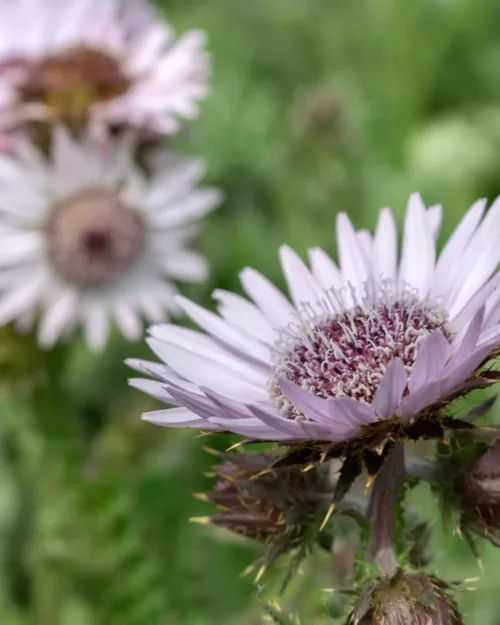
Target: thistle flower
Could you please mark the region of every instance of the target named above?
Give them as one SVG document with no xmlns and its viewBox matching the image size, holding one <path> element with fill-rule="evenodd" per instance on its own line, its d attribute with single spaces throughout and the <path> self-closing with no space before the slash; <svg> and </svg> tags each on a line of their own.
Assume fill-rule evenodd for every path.
<svg viewBox="0 0 500 625">
<path fill-rule="evenodd" d="M 361 595 L 355 604 L 346 625 L 463 625 L 463 620 L 454 602 L 449 595 L 449 586 L 437 578 L 420 572 L 407 574 L 400 569 L 390 578 L 381 578 Z"/>
<path fill-rule="evenodd" d="M 114 317 L 123 333 L 130 340 L 139 338 L 143 330 L 139 315 L 145 315 L 151 322 L 165 319 L 167 311 L 175 312 L 173 279 L 196 282 L 205 279 L 207 270 L 204 259 L 186 248 L 195 231 L 197 219 L 214 208 L 219 200 L 219 193 L 213 189 L 197 190 L 195 185 L 202 172 L 201 164 L 167 152 L 157 159 L 163 166 L 148 180 L 133 163 L 134 148 L 125 138 L 114 142 L 104 151 L 91 141 L 75 142 L 61 128 L 54 133 L 52 158 L 46 158 L 27 143 L 16 157 L 0 156 L 0 325 L 15 319 L 30 326 L 40 309 L 39 344 L 49 347 L 81 322 L 88 343 L 93 349 L 101 348 L 106 342 L 110 317 Z"/>
<path fill-rule="evenodd" d="M 197 102 L 206 96 L 209 65 L 204 48 L 204 34 L 193 30 L 176 40 L 170 26 L 163 22 L 146 0 L 15 0 L 0 0 L 0 131 L 12 130 L 29 121 L 57 120 L 79 129 L 88 122 L 95 131 L 101 134 L 112 128 L 131 126 L 156 134 L 172 134 L 178 130 L 180 118 L 191 119 L 197 115 Z"/>
<path fill-rule="evenodd" d="M 455 479 L 454 488 L 459 497 L 461 513 L 461 527 L 464 532 L 468 533 L 472 532 L 490 540 L 496 546 L 500 546 L 500 443 L 494 442 L 474 463 L 470 468 Z"/>
<path fill-rule="evenodd" d="M 177 408 L 144 414 L 146 420 L 162 426 L 233 432 L 254 440 L 268 440 L 315 449 L 318 457 L 345 452 L 348 445 L 379 452 L 386 441 L 408 437 L 443 438 L 445 427 L 457 425 L 445 410 L 452 398 L 491 383 L 482 365 L 496 352 L 500 338 L 500 274 L 494 274 L 500 258 L 500 199 L 496 200 L 485 217 L 486 201 L 480 200 L 470 208 L 436 260 L 436 238 L 440 221 L 440 206 L 427 210 L 417 194 L 410 197 L 406 214 L 402 250 L 399 262 L 394 217 L 389 209 L 381 210 L 374 238 L 366 231 L 356 232 L 346 214 L 337 215 L 337 233 L 340 268 L 320 248 L 309 250 L 311 269 L 286 245 L 279 252 L 292 303 L 258 272 L 246 268 L 239 277 L 250 300 L 218 289 L 214 294 L 221 315 L 215 315 L 183 297 L 177 300 L 185 312 L 206 334 L 167 325 L 153 326 L 148 343 L 167 366 L 131 361 L 132 366 L 157 377 L 157 381 L 131 380 L 132 384 Z"/>
<path fill-rule="evenodd" d="M 202 520 L 242 535 L 268 543 L 269 551 L 266 560 L 266 566 L 273 559 L 296 546 L 303 544 L 307 530 L 318 518 L 319 513 L 327 508 L 331 500 L 331 490 L 326 469 L 322 467 L 305 473 L 300 471 L 297 467 L 274 468 L 277 457 L 255 454 L 221 454 L 222 465 L 217 467 L 217 482 L 216 489 L 204 497 L 218 506 L 220 510 Z"/>
</svg>

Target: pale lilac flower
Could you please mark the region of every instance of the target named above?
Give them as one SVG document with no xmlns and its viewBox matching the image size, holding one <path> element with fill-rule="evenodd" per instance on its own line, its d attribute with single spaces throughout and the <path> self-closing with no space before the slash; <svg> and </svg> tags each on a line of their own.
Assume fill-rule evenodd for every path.
<svg viewBox="0 0 500 625">
<path fill-rule="evenodd" d="M 362 439 L 375 449 L 389 437 L 412 436 L 442 437 L 444 427 L 453 422 L 441 408 L 453 397 L 475 387 L 488 385 L 488 379 L 478 376 L 478 369 L 500 345 L 500 274 L 495 273 L 500 259 L 500 198 L 485 215 L 486 200 L 475 202 L 436 258 L 436 239 L 441 217 L 441 207 L 426 209 L 419 195 L 413 194 L 408 202 L 400 258 L 394 217 L 389 209 L 381 210 L 374 236 L 363 230 L 356 232 L 346 214 L 337 215 L 338 265 L 318 247 L 309 251 L 310 269 L 288 246 L 280 249 L 280 258 L 291 301 L 254 269 L 245 269 L 239 277 L 249 300 L 229 292 L 215 291 L 219 316 L 182 297 L 177 300 L 185 312 L 205 333 L 169 325 L 151 327 L 150 347 L 166 364 L 132 361 L 130 365 L 157 380 L 131 380 L 132 385 L 175 407 L 145 414 L 143 419 L 162 426 L 233 432 L 252 439 L 304 443 L 315 441 L 339 444 Z"/>
<path fill-rule="evenodd" d="M 89 122 L 92 128 L 103 137 L 108 129 L 133 126 L 152 134 L 171 134 L 178 131 L 180 119 L 193 119 L 197 114 L 197 102 L 206 96 L 209 71 L 208 57 L 204 49 L 205 37 L 200 31 L 191 31 L 176 39 L 170 26 L 162 20 L 147 0 L 0 0 L 0 132 L 10 131 L 29 121 L 62 120 L 73 128 Z"/>
<path fill-rule="evenodd" d="M 49 346 L 81 324 L 91 348 L 102 348 L 106 342 L 110 320 L 114 318 L 127 340 L 139 339 L 142 334 L 141 316 L 154 323 L 165 320 L 169 311 L 178 311 L 173 298 L 177 292 L 171 280 L 198 282 L 206 279 L 207 267 L 204 259 L 188 247 L 196 229 L 196 221 L 217 206 L 221 195 L 215 189 L 197 189 L 196 184 L 203 172 L 202 164 L 166 151 L 155 160 L 160 167 L 147 176 L 134 163 L 135 146 L 126 136 L 113 142 L 105 149 L 91 140 L 76 142 L 61 128 L 54 133 L 51 159 L 47 158 L 26 143 L 21 146 L 16 156 L 0 155 L 0 325 L 16 319 L 23 327 L 30 326 L 40 311 L 39 341 L 42 346 Z"/>
</svg>

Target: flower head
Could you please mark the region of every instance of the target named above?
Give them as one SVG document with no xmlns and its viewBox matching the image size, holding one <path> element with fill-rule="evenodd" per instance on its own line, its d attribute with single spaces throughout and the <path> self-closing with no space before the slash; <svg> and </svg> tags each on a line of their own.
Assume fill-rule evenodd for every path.
<svg viewBox="0 0 500 625">
<path fill-rule="evenodd" d="M 222 464 L 216 468 L 217 480 L 215 491 L 201 497 L 212 502 L 218 506 L 218 511 L 208 517 L 194 518 L 193 520 L 225 528 L 231 531 L 267 544 L 268 548 L 263 561 L 263 569 L 282 554 L 300 546 L 307 547 L 313 540 L 315 535 L 312 529 L 317 526 L 317 521 L 323 519 L 325 510 L 331 501 L 332 496 L 327 467 L 319 467 L 309 472 L 302 472 L 299 467 L 275 468 L 276 456 L 253 454 L 227 454 L 221 454 Z"/>
<path fill-rule="evenodd" d="M 47 0 L 0 0 L 0 131 L 12 130 L 29 121 L 57 120 L 79 129 L 88 122 L 100 134 L 111 128 L 133 126 L 153 133 L 170 134 L 178 130 L 180 118 L 193 118 L 197 113 L 196 103 L 207 94 L 208 58 L 203 49 L 204 35 L 194 30 L 176 40 L 170 27 L 163 22 L 146 0 Z"/>
<path fill-rule="evenodd" d="M 157 159 L 161 167 L 153 172 L 149 180 L 133 163 L 134 147 L 127 138 L 114 142 L 105 151 L 92 141 L 74 142 L 61 128 L 54 133 L 52 157 L 46 158 L 26 144 L 17 156 L 0 156 L 0 324 L 16 319 L 29 323 L 40 309 L 39 342 L 48 347 L 81 322 L 89 345 L 99 349 L 106 341 L 110 317 L 114 317 L 125 336 L 130 339 L 138 339 L 142 334 L 141 315 L 154 322 L 165 318 L 167 311 L 175 311 L 173 279 L 196 282 L 205 279 L 207 269 L 204 260 L 186 247 L 195 232 L 195 220 L 214 208 L 219 200 L 219 193 L 213 189 L 199 190 L 194 187 L 203 170 L 199 162 L 187 160 L 169 152 Z"/>
<path fill-rule="evenodd" d="M 460 524 L 463 531 L 467 533 L 473 532 L 488 539 L 496 546 L 500 546 L 500 443 L 495 442 L 480 455 L 470 468 L 456 477 L 454 484 L 454 488 L 459 497 L 461 513 L 461 519 Z"/>
<path fill-rule="evenodd" d="M 220 507 L 220 511 L 210 517 L 211 523 L 228 528 L 233 531 L 253 538 L 267 540 L 276 536 L 287 536 L 286 543 L 290 546 L 299 538 L 305 528 L 331 502 L 331 494 L 326 470 L 318 469 L 304 473 L 297 468 L 274 468 L 277 457 L 255 454 L 222 454 L 224 463 L 217 468 L 218 481 L 215 490 L 207 495 L 208 499 Z"/>
<path fill-rule="evenodd" d="M 365 625 L 463 625 L 463 620 L 455 604 L 448 594 L 449 587 L 443 582 L 437 578 L 420 573 L 405 574 L 402 570 L 398 570 L 391 578 L 381 578 L 361 595 L 355 604 L 348 621 L 348 625 L 354 624 Z"/>
<path fill-rule="evenodd" d="M 494 274 L 500 258 L 497 238 L 500 234 L 500 199 L 484 215 L 486 201 L 477 201 L 461 221 L 437 260 L 435 241 L 440 219 L 439 206 L 427 210 L 418 195 L 409 197 L 400 260 L 394 219 L 390 210 L 382 209 L 374 237 L 365 231 L 356 232 L 345 213 L 337 216 L 337 235 L 340 267 L 320 249 L 310 250 L 310 270 L 288 246 L 281 249 L 281 262 L 292 302 L 252 268 L 243 270 L 240 280 L 251 302 L 233 293 L 215 291 L 221 315 L 214 314 L 183 298 L 177 300 L 186 313 L 206 334 L 165 325 L 152 327 L 149 345 L 169 366 L 131 361 L 131 365 L 158 378 L 157 383 L 135 380 L 131 383 L 178 408 L 144 415 L 146 420 L 168 427 L 186 427 L 232 432 L 257 440 L 271 440 L 318 449 L 319 455 L 343 453 L 348 445 L 379 452 L 387 440 L 408 437 L 442 438 L 445 427 L 456 424 L 445 412 L 451 399 L 472 389 L 490 384 L 482 365 L 496 352 L 500 338 L 500 274 Z"/>
</svg>

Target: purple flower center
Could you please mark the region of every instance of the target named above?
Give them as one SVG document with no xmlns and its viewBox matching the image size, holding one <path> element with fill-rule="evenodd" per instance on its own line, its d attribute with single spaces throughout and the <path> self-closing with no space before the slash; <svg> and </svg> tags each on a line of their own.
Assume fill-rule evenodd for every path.
<svg viewBox="0 0 500 625">
<path fill-rule="evenodd" d="M 449 341 L 453 337 L 447 322 L 447 315 L 441 308 L 419 301 L 414 294 L 404 292 L 399 297 L 382 297 L 377 301 L 358 304 L 349 310 L 319 315 L 317 319 L 309 317 L 294 336 L 287 334 L 277 347 L 275 374 L 268 385 L 271 399 L 285 415 L 291 418 L 302 418 L 279 391 L 279 380 L 284 377 L 320 397 L 327 399 L 347 396 L 370 404 L 388 365 L 393 358 L 400 357 L 409 373 L 415 362 L 421 342 L 433 331 L 440 330 Z"/>
<path fill-rule="evenodd" d="M 55 206 L 45 225 L 46 251 L 49 262 L 56 273 L 67 282 L 82 287 L 88 287 L 104 285 L 117 278 L 133 264 L 143 249 L 145 234 L 145 225 L 139 213 L 126 205 L 116 193 L 106 189 L 88 189 L 60 202 Z"/>
</svg>

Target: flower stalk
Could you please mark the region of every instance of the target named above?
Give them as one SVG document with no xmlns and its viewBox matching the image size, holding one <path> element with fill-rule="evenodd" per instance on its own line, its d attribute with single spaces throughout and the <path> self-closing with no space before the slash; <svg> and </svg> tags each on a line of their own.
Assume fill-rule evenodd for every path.
<svg viewBox="0 0 500 625">
<path fill-rule="evenodd" d="M 396 444 L 384 465 L 374 480 L 368 510 L 368 517 L 370 525 L 370 540 L 368 550 L 368 554 L 371 560 L 376 563 L 382 573 L 389 576 L 394 574 L 397 568 L 397 562 L 394 548 L 396 517 L 396 507 L 399 490 L 404 483 L 406 474 L 405 465 L 405 453 L 403 444 Z"/>
</svg>

